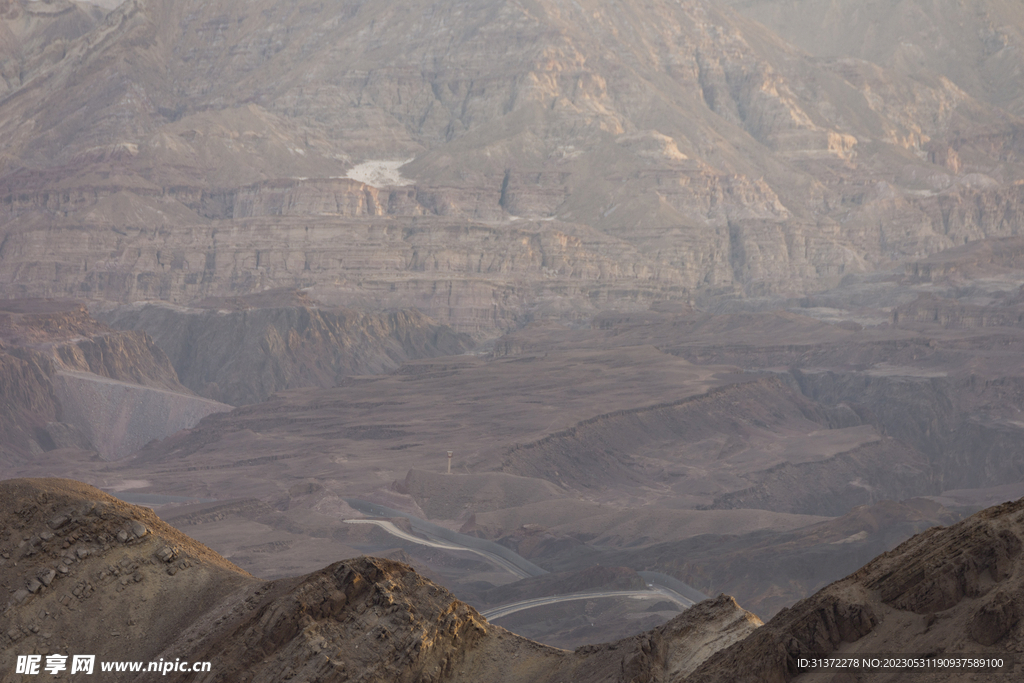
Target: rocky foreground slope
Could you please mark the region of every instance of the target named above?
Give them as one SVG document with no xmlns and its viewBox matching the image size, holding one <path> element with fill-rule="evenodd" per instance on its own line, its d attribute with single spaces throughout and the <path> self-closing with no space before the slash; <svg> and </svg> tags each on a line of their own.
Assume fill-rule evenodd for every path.
<svg viewBox="0 0 1024 683">
<path fill-rule="evenodd" d="M 0 547 L 0 582 L 7 589 L 0 659 L 5 680 L 23 680 L 13 673 L 18 654 L 95 654 L 98 662 L 117 660 L 211 661 L 211 671 L 203 677 L 170 672 L 166 680 L 242 681 L 503 681 L 512 682 L 573 680 L 590 681 L 660 680 L 692 669 L 713 651 L 748 634 L 759 622 L 727 598 L 706 602 L 658 630 L 611 645 L 590 647 L 574 653 L 539 645 L 487 623 L 478 612 L 398 562 L 367 558 L 342 561 L 306 576 L 269 582 L 260 581 L 159 520 L 150 510 L 122 503 L 91 487 L 67 480 L 10 480 L 0 483 L 0 522 L 5 532 Z M 105 674 L 103 680 L 135 680 L 134 674 Z"/>
<path fill-rule="evenodd" d="M 81 483 L 52 480 L 8 480 L 0 483 L 0 582 L 7 590 L 1 660 L 6 681 L 31 680 L 12 674 L 18 655 L 95 654 L 99 663 L 116 660 L 212 662 L 208 674 L 171 672 L 166 680 L 235 681 L 548 681 L 762 681 L 819 680 L 799 667 L 799 657 L 844 652 L 995 655 L 1007 657 L 1021 650 L 1021 535 L 1024 531 L 1024 500 L 991 508 L 949 528 L 935 527 L 872 561 L 861 570 L 776 616 L 764 627 L 727 597 L 705 601 L 658 629 L 612 644 L 580 647 L 574 653 L 539 645 L 487 623 L 476 611 L 398 562 L 366 558 L 343 561 L 302 577 L 266 582 L 255 578 L 159 520 L 150 510 L 125 504 Z M 896 680 L 892 671 L 823 680 Z M 932 671 L 919 680 L 964 680 Z M 143 680 L 129 673 L 114 673 L 102 680 Z M 1014 680 L 1010 671 L 984 680 Z"/>
<path fill-rule="evenodd" d="M 750 637 L 710 658 L 688 681 L 789 681 L 799 672 L 798 658 L 839 652 L 847 655 L 868 654 L 966 655 L 1016 657 L 1018 671 L 984 675 L 984 680 L 1019 680 L 1020 654 L 1024 649 L 1024 630 L 1020 621 L 1024 613 L 1020 596 L 1024 574 L 1021 557 L 1024 522 L 1024 500 L 992 507 L 948 528 L 934 527 L 873 560 L 857 572 L 780 613 Z M 973 680 L 967 672 L 941 673 L 934 672 L 913 674 L 921 681 Z M 907 672 L 881 671 L 855 680 L 904 680 Z M 820 680 L 845 680 L 829 675 Z"/>
</svg>

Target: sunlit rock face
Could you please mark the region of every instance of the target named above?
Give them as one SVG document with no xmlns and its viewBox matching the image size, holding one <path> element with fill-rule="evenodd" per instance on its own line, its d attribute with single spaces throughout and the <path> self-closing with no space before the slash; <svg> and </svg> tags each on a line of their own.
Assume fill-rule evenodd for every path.
<svg viewBox="0 0 1024 683">
<path fill-rule="evenodd" d="M 0 295 L 71 295 L 125 302 L 146 299 L 182 302 L 282 287 L 307 288 L 332 305 L 416 306 L 441 322 L 482 338 L 539 316 L 577 320 L 609 305 L 644 308 L 657 299 L 801 291 L 824 288 L 846 275 L 987 236 L 1008 236 L 1019 229 L 1021 197 L 1018 122 L 956 79 L 927 78 L 861 60 L 812 57 L 787 45 L 764 28 L 712 2 L 615 3 L 432 1 L 394 4 L 152 0 L 125 3 L 104 17 L 65 26 L 59 55 L 28 33 L 22 17 L 41 3 L 8 2 L 1 34 L 20 69 L 0 107 Z"/>
</svg>

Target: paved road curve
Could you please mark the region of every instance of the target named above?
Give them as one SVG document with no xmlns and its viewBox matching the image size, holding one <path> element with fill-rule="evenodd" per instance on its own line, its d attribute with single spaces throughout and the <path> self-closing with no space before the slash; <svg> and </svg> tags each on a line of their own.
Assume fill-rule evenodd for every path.
<svg viewBox="0 0 1024 683">
<path fill-rule="evenodd" d="M 689 608 L 695 602 L 669 588 L 648 582 L 649 590 L 589 592 L 558 595 L 532 599 L 501 606 L 482 612 L 483 616 L 489 620 L 499 618 L 526 609 L 555 603 L 605 597 L 629 597 L 635 599 L 667 599 L 677 604 L 683 609 Z M 429 539 L 413 535 L 399 528 L 389 521 L 368 519 L 349 519 L 344 522 L 352 524 L 367 524 L 374 525 L 403 540 L 430 547 L 448 550 L 470 552 L 480 556 L 504 570 L 520 578 L 529 578 L 530 575 L 510 562 L 492 553 L 437 539 Z"/>
<path fill-rule="evenodd" d="M 427 539 L 410 534 L 400 529 L 391 522 L 381 520 L 359 519 L 343 520 L 351 524 L 371 524 L 382 528 L 389 533 L 404 540 L 426 546 L 442 549 L 470 552 L 480 556 L 504 570 L 511 573 L 519 578 L 530 578 L 529 574 L 499 556 L 489 552 L 434 539 Z"/>
<path fill-rule="evenodd" d="M 489 620 L 497 619 L 519 611 L 541 606 L 563 602 L 598 598 L 625 597 L 636 599 L 647 599 L 670 600 L 685 608 L 692 606 L 693 602 L 665 588 L 657 587 L 650 590 L 642 591 L 610 591 L 579 593 L 551 596 L 526 600 L 497 607 L 481 612 L 483 616 Z"/>
</svg>

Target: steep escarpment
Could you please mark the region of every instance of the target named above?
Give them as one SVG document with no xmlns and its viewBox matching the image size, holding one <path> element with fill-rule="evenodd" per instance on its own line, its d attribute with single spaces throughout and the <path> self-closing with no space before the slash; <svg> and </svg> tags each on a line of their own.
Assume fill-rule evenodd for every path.
<svg viewBox="0 0 1024 683">
<path fill-rule="evenodd" d="M 152 440 L 191 426 L 210 413 L 226 410 L 228 406 L 201 399 L 180 384 L 168 358 L 143 331 L 114 331 L 92 319 L 84 305 L 78 302 L 21 300 L 0 305 L 0 370 L 4 400 L 0 416 L 5 460 L 12 466 L 42 452 L 64 449 L 95 451 L 108 459 L 123 457 Z"/>
<path fill-rule="evenodd" d="M 188 305 L 210 297 L 233 297 L 275 288 L 308 289 L 315 298 L 331 306 L 386 309 L 418 308 L 437 321 L 474 336 L 485 337 L 517 327 L 535 315 L 581 319 L 615 299 L 620 305 L 645 306 L 663 295 L 681 296 L 685 288 L 682 277 L 625 241 L 578 223 L 521 221 L 480 224 L 453 216 L 421 219 L 372 217 L 353 223 L 321 215 L 247 220 L 241 230 L 191 221 L 175 229 L 148 227 L 157 219 L 140 214 L 128 228 L 103 219 L 94 243 L 82 245 L 74 236 L 94 227 L 60 220 L 38 230 L 13 230 L 5 246 L 29 261 L 6 272 L 6 291 L 12 296 L 71 296 L 123 303 L 153 299 Z M 135 245 L 128 252 L 118 252 L 125 239 Z"/>
<path fill-rule="evenodd" d="M 300 297 L 296 306 L 223 308 L 232 302 L 207 302 L 204 308 L 182 309 L 153 305 L 115 309 L 99 316 L 116 327 L 143 331 L 167 353 L 182 383 L 201 396 L 236 405 L 260 402 L 278 390 L 307 386 L 330 387 L 346 376 L 377 374 L 395 369 L 408 359 L 460 354 L 473 346 L 469 337 L 437 324 L 416 310 L 381 312 L 322 308 Z"/>
<path fill-rule="evenodd" d="M 174 391 L 187 391 L 179 382 L 168 358 L 143 331 L 115 331 L 94 319 L 83 302 L 71 300 L 53 300 L 23 299 L 0 302 L 0 337 L 12 351 L 17 347 L 25 355 L 36 354 L 50 359 L 57 370 L 90 373 L 104 378 Z"/>
</svg>

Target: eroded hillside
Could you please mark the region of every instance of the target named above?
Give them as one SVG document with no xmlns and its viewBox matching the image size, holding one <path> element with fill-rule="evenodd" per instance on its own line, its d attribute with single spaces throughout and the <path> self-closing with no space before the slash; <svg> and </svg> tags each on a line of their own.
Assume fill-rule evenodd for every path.
<svg viewBox="0 0 1024 683">
<path fill-rule="evenodd" d="M 198 397 L 181 385 L 165 353 L 142 331 L 115 331 L 93 320 L 83 304 L 70 301 L 19 300 L 0 304 L 0 391 L 4 398 L 0 412 L 1 455 L 6 476 L 30 461 L 61 471 L 63 459 L 79 460 L 91 453 L 108 460 L 123 458 L 153 440 L 192 426 L 209 413 L 227 410 L 227 406 Z"/>
<path fill-rule="evenodd" d="M 563 647 L 619 638 L 670 620 L 704 593 L 732 592 L 745 607 L 768 618 L 921 531 L 1024 493 L 1020 411 L 1024 410 L 1024 292 L 1019 54 L 1022 15 L 1012 2 L 784 3 L 765 1 L 420 0 L 393 2 L 130 0 L 109 11 L 64 1 L 0 0 L 0 299 L 0 462 L 5 476 L 71 475 L 149 505 L 247 571 L 274 579 L 313 573 L 307 588 L 327 595 L 371 574 L 404 590 L 431 592 L 414 573 L 390 563 L 335 566 L 335 561 L 373 553 L 404 561 L 485 611 L 558 598 L 496 615 L 493 620 Z M 380 676 L 429 676 L 458 668 L 446 655 L 415 657 Z M 291 642 L 259 675 L 280 678 L 309 644 Z M 285 590 L 259 604 L 288 612 L 298 603 Z M 476 634 L 474 612 L 457 607 L 458 628 Z M 801 32 L 791 13 L 820 20 L 821 31 Z M 223 646 L 244 658 L 241 642 L 224 635 Z"/>
<path fill-rule="evenodd" d="M 151 305 L 111 308 L 97 316 L 119 329 L 144 330 L 169 357 L 181 382 L 199 395 L 234 405 L 256 403 L 283 389 L 312 386 L 329 387 L 340 383 L 346 376 L 379 374 L 396 369 L 404 361 L 427 357 L 456 355 L 474 347 L 470 337 L 438 324 L 414 309 L 375 312 L 319 306 L 301 293 L 272 292 L 244 298 L 206 300 L 191 308 Z"/>
</svg>

